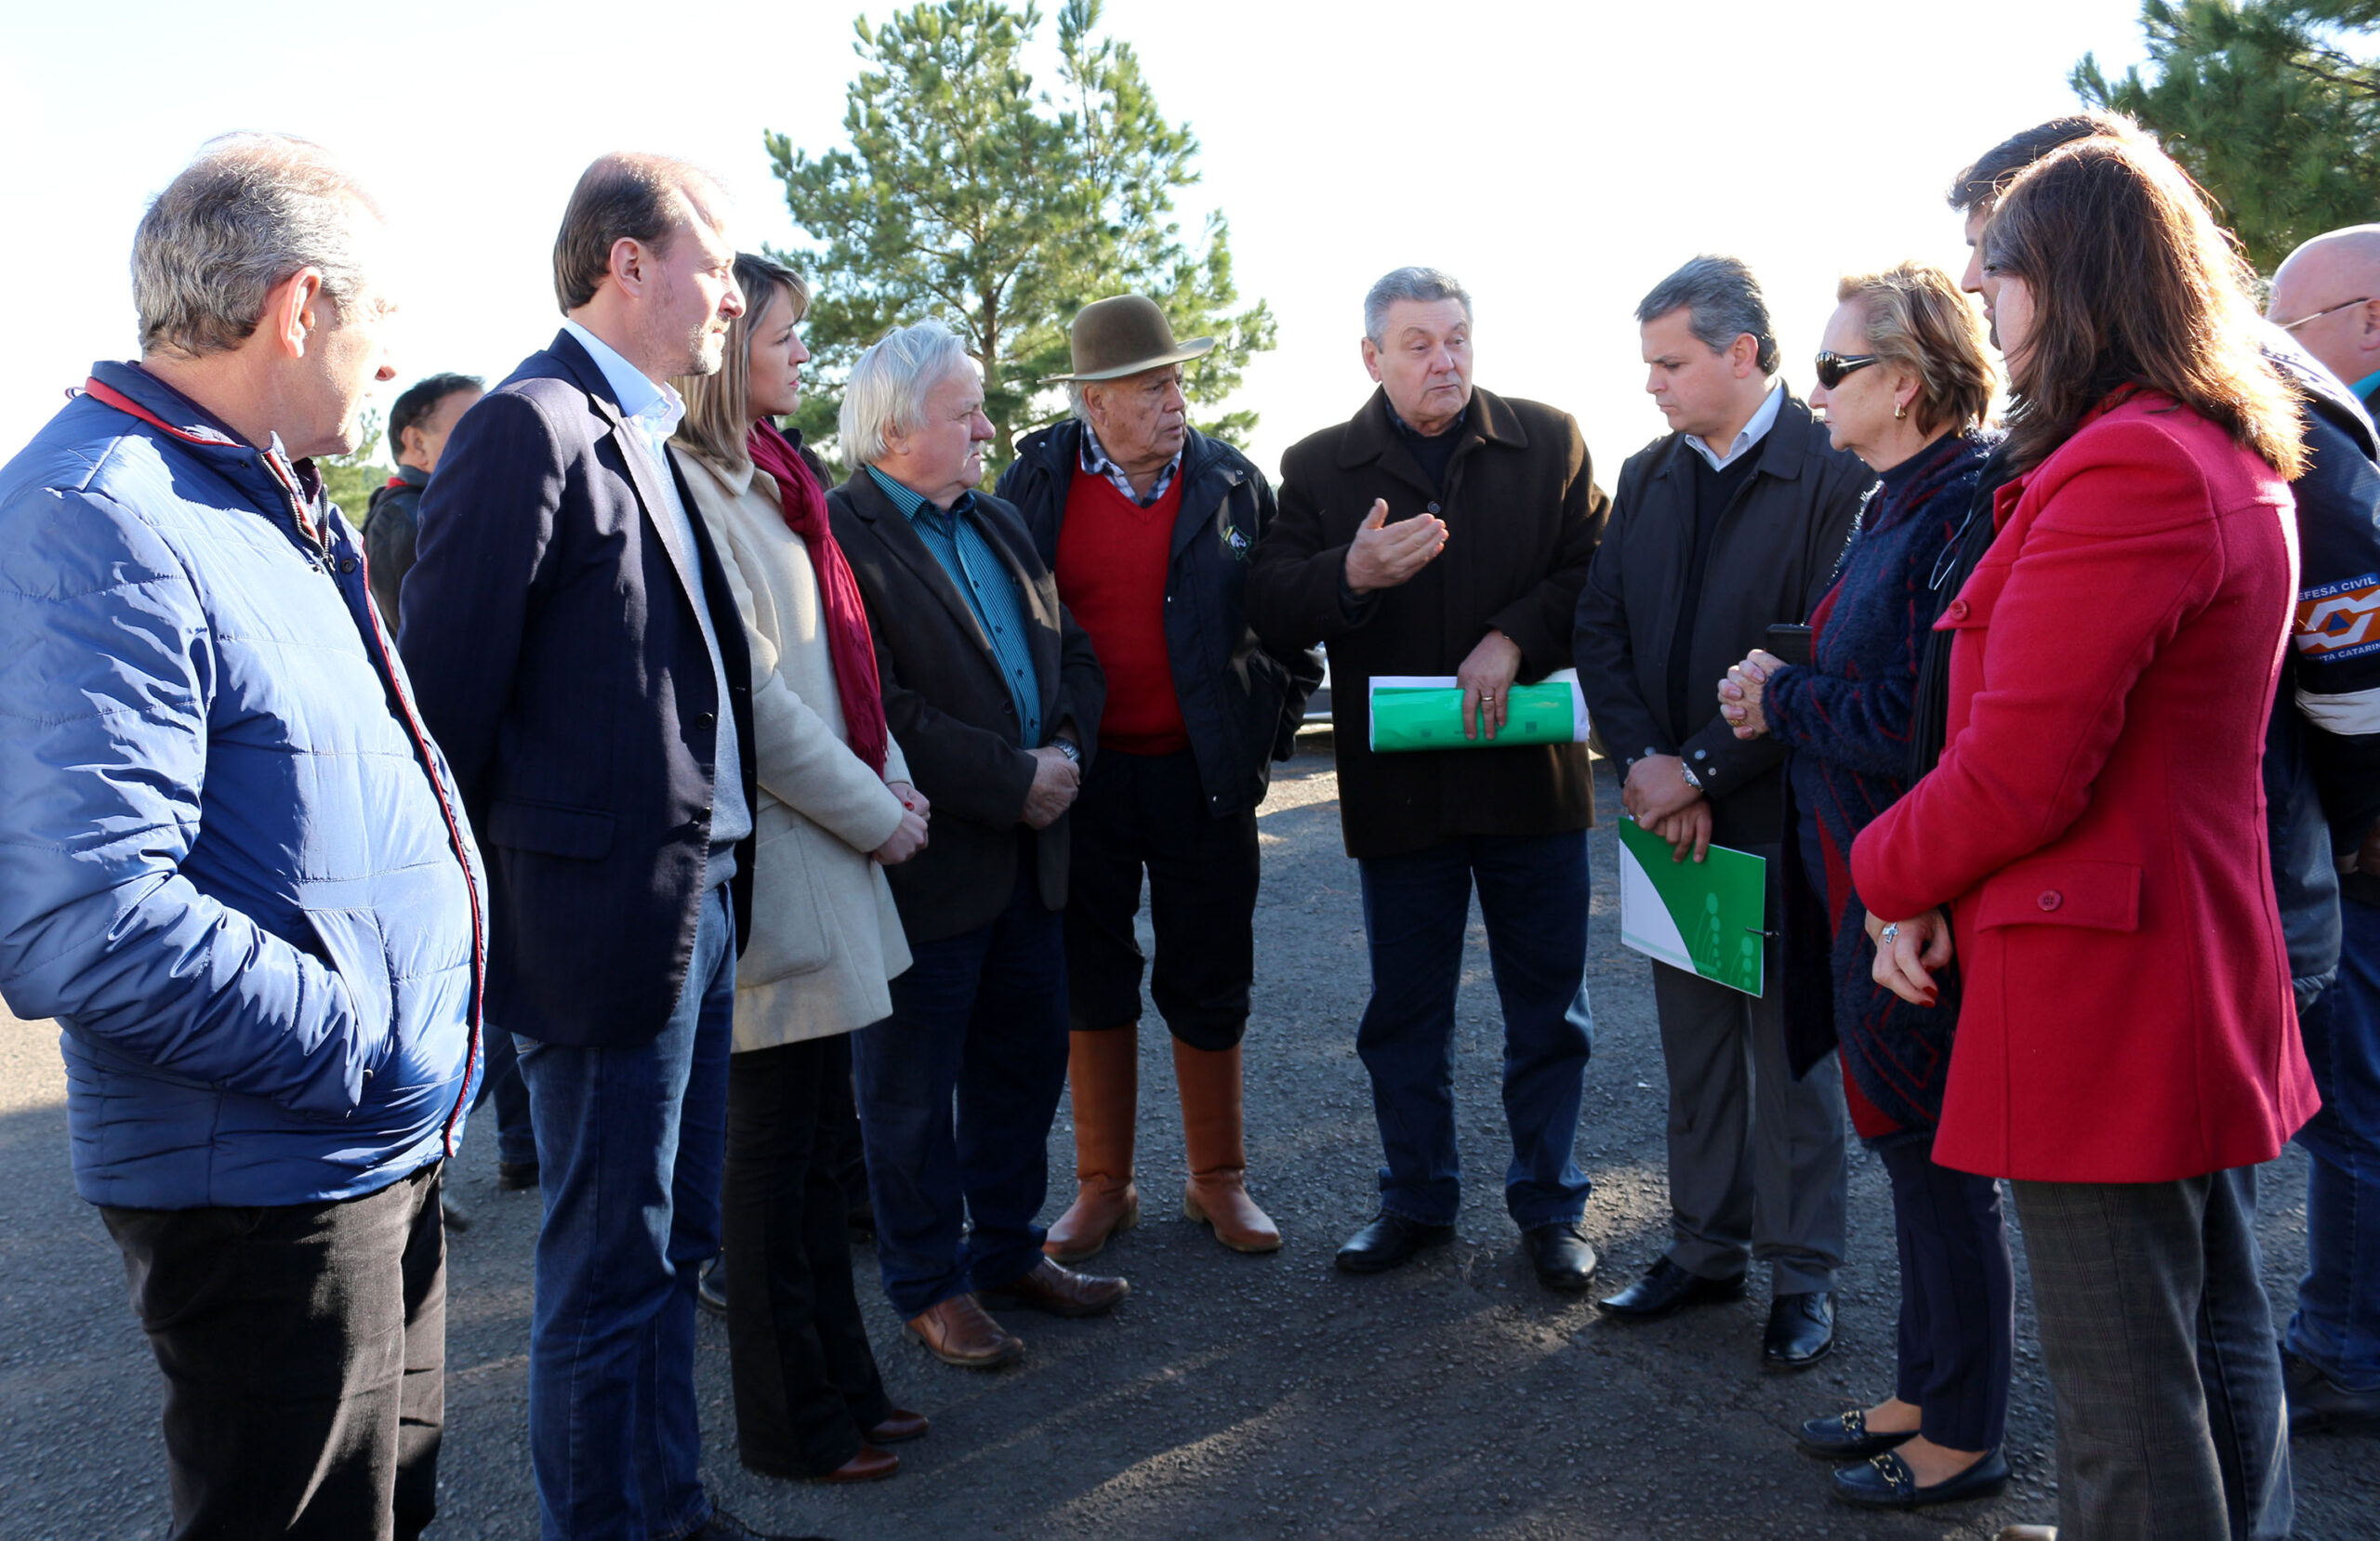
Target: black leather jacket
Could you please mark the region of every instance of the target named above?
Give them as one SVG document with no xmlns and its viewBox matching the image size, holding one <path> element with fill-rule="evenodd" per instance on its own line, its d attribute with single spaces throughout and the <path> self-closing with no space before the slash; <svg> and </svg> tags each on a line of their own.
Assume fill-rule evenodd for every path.
<svg viewBox="0 0 2380 1541">
<path fill-rule="evenodd" d="M 1250 554 L 1275 517 L 1275 493 L 1266 478 L 1239 451 L 1191 429 L 1178 473 L 1183 488 L 1167 580 L 1166 634 L 1173 680 L 1211 815 L 1221 817 L 1258 804 L 1266 793 L 1272 761 L 1289 757 L 1306 702 L 1324 673 L 1317 650 L 1277 653 L 1260 643 L 1248 623 L 1245 595 Z M 1083 425 L 1070 418 L 1036 431 L 1018 443 L 1016 459 L 1000 477 L 996 492 L 1020 510 L 1044 562 L 1054 572 L 1068 491 L 1080 460 Z"/>
</svg>

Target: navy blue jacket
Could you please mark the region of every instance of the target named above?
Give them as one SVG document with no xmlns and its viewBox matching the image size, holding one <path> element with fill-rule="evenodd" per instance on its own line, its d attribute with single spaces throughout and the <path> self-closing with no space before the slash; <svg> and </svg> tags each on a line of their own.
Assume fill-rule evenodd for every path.
<svg viewBox="0 0 2380 1541">
<path fill-rule="evenodd" d="M 1279 652 L 1263 648 L 1248 624 L 1245 594 L 1251 550 L 1274 520 L 1276 506 L 1270 483 L 1239 451 L 1194 430 L 1189 431 L 1178 472 L 1184 491 L 1172 536 L 1166 588 L 1165 629 L 1173 681 L 1211 817 L 1234 814 L 1263 801 L 1274 759 L 1289 757 L 1307 701 L 1323 676 L 1316 649 Z M 1069 418 L 1025 437 L 998 484 L 998 494 L 1019 509 L 1045 566 L 1054 573 L 1069 490 L 1079 461 L 1084 428 Z"/>
<path fill-rule="evenodd" d="M 449 757 L 491 866 L 493 954 L 488 984 L 489 1019 L 503 1029 L 552 1044 L 622 1047 L 648 1043 L 665 1025 L 690 970 L 700 899 L 707 888 L 715 775 L 740 774 L 752 785 L 749 664 L 743 626 L 704 521 L 693 517 L 694 549 L 681 549 L 659 510 L 663 494 L 597 363 L 565 332 L 462 415 L 420 505 L 417 559 L 403 587 L 401 645 L 427 720 Z M 698 568 L 732 699 L 722 705 L 684 572 Z M 749 838 L 738 847 L 734 885 L 739 947 L 747 932 L 751 863 Z M 733 710 L 742 766 L 716 766 L 717 713 Z"/>
<path fill-rule="evenodd" d="M 355 535 L 321 498 L 311 465 L 239 442 L 163 382 L 134 366 L 100 363 L 90 393 L 70 402 L 0 473 L 0 991 L 18 1014 L 59 1021 L 77 1191 L 98 1205 L 164 1209 L 309 1205 L 369 1194 L 456 1148 L 476 1074 L 483 877 L 448 770 L 420 729 L 403 670 L 377 622 Z"/>
</svg>

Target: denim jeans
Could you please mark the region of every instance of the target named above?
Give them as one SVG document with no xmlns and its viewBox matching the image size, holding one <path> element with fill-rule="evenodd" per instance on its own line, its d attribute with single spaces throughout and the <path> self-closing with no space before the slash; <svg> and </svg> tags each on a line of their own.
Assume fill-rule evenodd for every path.
<svg viewBox="0 0 2380 1541">
<path fill-rule="evenodd" d="M 2094 1541 L 2275 1541 L 2291 1534 L 2294 1502 L 2284 1398 L 2270 1311 L 2259 1277 L 2252 1168 L 2163 1183 L 2011 1182 L 2028 1253 L 2043 1356 L 2056 1403 L 2061 1534 Z"/>
<path fill-rule="evenodd" d="M 1385 1163 L 1380 1174 L 1382 1209 L 1420 1223 L 1450 1224 L 1459 1213 L 1460 1183 L 1452 1086 L 1454 1016 L 1472 889 L 1477 888 L 1505 1029 L 1502 1097 L 1514 1154 L 1506 1171 L 1507 1208 L 1521 1229 L 1580 1219 L 1592 1185 L 1572 1156 L 1593 1025 L 1583 977 L 1591 901 L 1587 836 L 1581 832 L 1549 836 L 1452 837 L 1420 852 L 1359 862 L 1372 991 L 1358 1031 L 1357 1047 L 1370 1078 Z"/>
<path fill-rule="evenodd" d="M 519 1069 L 518 1049 L 510 1034 L 493 1030 L 485 1034 L 484 1072 L 482 1086 L 474 1100 L 474 1111 L 491 1100 L 495 1102 L 498 1161 L 507 1165 L 535 1164 L 537 1158 L 527 1089 Z"/>
<path fill-rule="evenodd" d="M 532 1095 L 545 1215 L 536 1254 L 529 1387 L 529 1444 L 547 1541 L 673 1541 L 702 1527 L 711 1511 L 699 1478 L 700 1438 L 694 1384 L 697 1268 L 720 1250 L 726 1093 L 734 1002 L 734 920 L 723 884 L 704 894 L 688 979 L 667 1023 L 652 1042 L 632 1047 L 581 1048 L 518 1039 L 521 1069 Z"/>
<path fill-rule="evenodd" d="M 2309 1156 L 2307 1203 L 2309 1264 L 2288 1331 L 2288 1347 L 2347 1390 L 2380 1391 L 2380 907 L 2343 901 L 2344 945 L 2336 981 L 2303 1020 L 2306 1050 L 2323 1105 L 2296 1136 Z"/>
<path fill-rule="evenodd" d="M 860 1113 L 877 1226 L 879 1271 L 886 1295 L 903 1319 L 912 1319 L 945 1298 L 1009 1284 L 1039 1265 L 1045 1230 L 1036 1222 L 1047 1191 L 1047 1141 L 1066 1076 L 1069 1047 L 1061 915 L 1042 907 L 1029 841 L 1008 909 L 989 925 L 953 937 L 912 945 L 912 967 L 891 981 L 892 1017 L 853 1035 Z"/>
</svg>

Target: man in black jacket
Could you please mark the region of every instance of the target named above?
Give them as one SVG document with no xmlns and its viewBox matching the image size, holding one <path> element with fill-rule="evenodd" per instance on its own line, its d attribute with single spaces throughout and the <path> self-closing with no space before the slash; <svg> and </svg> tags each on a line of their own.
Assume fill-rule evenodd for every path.
<svg viewBox="0 0 2380 1541">
<path fill-rule="evenodd" d="M 1211 337 L 1177 345 L 1162 310 L 1145 296 L 1121 296 L 1085 306 L 1071 329 L 1073 417 L 1025 438 L 998 488 L 1021 511 L 1068 611 L 1090 635 L 1107 680 L 1099 749 L 1076 806 L 1065 932 L 1078 1191 L 1074 1204 L 1051 1229 L 1044 1249 L 1064 1263 L 1090 1257 L 1139 1217 L 1132 1175 L 1143 956 L 1133 931 L 1145 871 L 1154 936 L 1153 996 L 1171 1033 L 1189 1172 L 1183 1209 L 1238 1252 L 1276 1251 L 1280 1233 L 1246 1192 L 1241 1050 L 1254 967 L 1253 919 L 1260 876 L 1256 814 L 1275 757 L 1285 757 L 1322 666 L 1312 651 L 1277 655 L 1262 648 L 1246 621 L 1245 591 L 1250 553 L 1276 511 L 1271 485 L 1244 455 L 1188 427 L 1181 365 L 1212 349 Z"/>
<path fill-rule="evenodd" d="M 402 583 L 416 561 L 419 502 L 456 422 L 484 393 L 484 381 L 475 376 L 444 372 L 425 377 L 400 394 L 390 407 L 387 434 L 395 460 L 396 471 L 382 487 L 374 490 L 359 530 L 364 538 L 371 590 L 384 624 L 393 632 L 399 622 Z"/>
<path fill-rule="evenodd" d="M 544 1196 L 530 1342 L 529 1440 L 546 1535 L 750 1537 L 754 1534 L 713 1507 L 702 1485 L 694 1370 L 696 1265 L 718 1250 L 734 968 L 750 894 L 752 735 L 746 635 L 722 567 L 664 447 L 683 409 L 668 378 L 719 369 L 728 321 L 742 312 L 719 189 L 696 169 L 654 156 L 610 154 L 592 164 L 572 193 L 553 257 L 563 331 L 463 417 L 422 504 L 418 559 L 403 587 L 400 642 L 426 721 L 450 759 L 491 868 L 487 1019 L 514 1032 L 533 1107 Z"/>
<path fill-rule="evenodd" d="M 1757 281 L 1736 258 L 1701 257 L 1661 282 L 1637 309 L 1651 392 L 1673 428 L 1623 466 L 1609 526 L 1580 596 L 1573 637 L 1581 686 L 1603 745 L 1623 769 L 1629 814 L 1697 861 L 1713 842 L 1765 857 L 1774 875 L 1782 841 L 1782 750 L 1770 740 L 1738 741 L 1719 713 L 1716 686 L 1731 662 L 1764 643 L 1769 625 L 1801 623 L 1829 586 L 1872 476 L 1856 457 L 1831 448 L 1824 427 L 1777 380 L 1778 349 Z M 1833 1293 L 1844 1239 L 1844 1105 L 1831 1055 L 1797 1081 L 1788 1069 L 1774 950 L 1757 999 L 1658 961 L 1651 966 L 1670 1092 L 1669 1173 L 1675 1240 L 1645 1277 L 1601 1307 L 1622 1320 L 1652 1320 L 1694 1302 L 1739 1297 L 1749 1257 L 1771 1263 L 1774 1298 L 1763 1353 L 1771 1368 L 1804 1368 L 1832 1347 Z"/>
<path fill-rule="evenodd" d="M 854 1035 L 853 1055 L 883 1288 L 915 1340 L 946 1363 L 982 1369 L 1014 1363 L 1025 1345 L 983 1308 L 1007 1304 L 1069 1317 L 1106 1312 L 1130 1291 L 1126 1280 L 1077 1274 L 1041 1252 L 1049 1134 L 1064 1080 L 1067 1042 L 1062 921 L 1068 884 L 1069 812 L 1099 734 L 1104 682 L 1088 637 L 1067 615 L 1014 507 L 976 491 L 991 425 L 982 412 L 983 383 L 958 337 L 936 323 L 892 332 L 853 363 L 840 408 L 839 443 L 854 474 L 827 495 L 832 526 L 859 586 L 873 626 L 887 722 L 935 817 L 929 845 L 888 875 L 914 961 L 891 981 L 892 1017 Z"/>
</svg>

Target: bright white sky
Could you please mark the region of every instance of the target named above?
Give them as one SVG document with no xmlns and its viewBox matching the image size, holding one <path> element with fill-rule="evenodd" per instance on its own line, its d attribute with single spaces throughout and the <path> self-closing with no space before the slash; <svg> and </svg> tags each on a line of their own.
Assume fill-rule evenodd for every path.
<svg viewBox="0 0 2380 1541">
<path fill-rule="evenodd" d="M 1969 8 L 1893 0 L 1805 3 L 1317 5 L 1297 0 L 1109 0 L 1104 27 L 1137 48 L 1161 109 L 1198 133 L 1204 178 L 1182 212 L 1191 232 L 1210 204 L 1228 214 L 1242 295 L 1266 297 L 1279 320 L 1278 349 L 1249 369 L 1241 402 L 1263 414 L 1254 454 L 1268 472 L 1296 438 L 1352 414 L 1369 388 L 1357 353 L 1361 294 L 1382 270 L 1414 261 L 1451 270 L 1474 295 L 1478 384 L 1566 407 L 1581 419 L 1602 483 L 1663 425 L 1644 393 L 1633 305 L 1654 282 L 1699 250 L 1740 255 L 1765 280 L 1794 388 L 1803 391 L 1838 273 L 1917 255 L 1958 270 L 1965 254 L 1941 193 L 1954 172 L 2009 132 L 2075 106 L 2064 76 L 2086 50 L 2114 72 L 2142 57 L 2137 0 L 2006 0 Z M 856 0 L 805 0 L 762 7 L 394 0 L 324 12 L 243 0 L 119 2 L 18 8 L 0 37 L 0 141 L 18 146 L 0 231 L 21 273 L 0 395 L 0 458 L 15 452 L 99 359 L 137 351 L 125 261 L 142 206 L 207 137 L 238 128 L 291 131 L 332 146 L 375 189 L 409 249 L 396 385 L 443 368 L 500 377 L 556 330 L 549 251 L 563 201 L 585 163 L 611 147 L 668 151 L 715 167 L 740 200 L 739 242 L 792 243 L 793 222 L 760 145 L 764 127 L 815 151 L 840 145 Z"/>
</svg>

